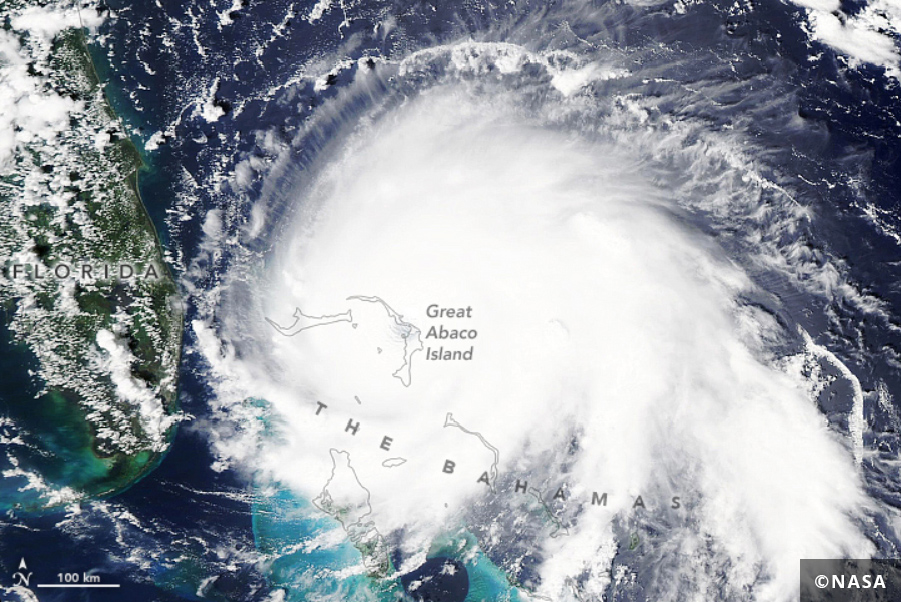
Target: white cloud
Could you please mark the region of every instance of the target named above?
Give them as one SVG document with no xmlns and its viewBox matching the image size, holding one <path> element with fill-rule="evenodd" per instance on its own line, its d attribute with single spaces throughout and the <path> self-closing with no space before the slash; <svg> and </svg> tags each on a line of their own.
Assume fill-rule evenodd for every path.
<svg viewBox="0 0 901 602">
<path fill-rule="evenodd" d="M 30 76 L 27 71 L 28 58 L 24 55 L 16 37 L 10 32 L 0 31 L 0 106 L 5 107 L 0 114 L 0 170 L 8 168 L 16 149 L 25 144 L 51 141 L 67 126 L 71 112 L 82 108 L 82 104 L 71 99 L 46 90 L 41 78 Z"/>
<path fill-rule="evenodd" d="M 0 105 L 3 109 L 0 113 L 0 173 L 8 168 L 17 149 L 26 144 L 52 142 L 61 132 L 68 128 L 70 115 L 83 109 L 83 103 L 60 95 L 47 87 L 46 77 L 28 74 L 28 62 L 44 60 L 49 54 L 51 40 L 64 29 L 75 27 L 97 28 L 103 21 L 95 10 L 86 8 L 80 16 L 77 7 L 62 4 L 58 6 L 28 6 L 9 12 L 11 31 L 0 31 Z M 18 38 L 18 34 L 28 34 L 31 44 L 30 48 L 22 48 Z"/>
<path fill-rule="evenodd" d="M 305 19 L 312 24 L 319 20 L 332 6 L 332 0 L 317 0 L 316 4 L 312 8 L 309 15 Z"/>
<path fill-rule="evenodd" d="M 76 6 L 66 6 L 64 2 L 58 5 L 44 6 L 28 6 L 13 14 L 10 21 L 11 25 L 14 30 L 27 32 L 32 35 L 41 37 L 48 41 L 65 29 L 85 27 L 91 29 L 95 29 L 103 22 L 103 18 L 91 6 L 81 10 Z"/>
<path fill-rule="evenodd" d="M 96 336 L 96 344 L 101 351 L 100 366 L 109 376 L 115 388 L 118 398 L 134 407 L 136 417 L 141 420 L 144 429 L 151 441 L 154 451 L 162 451 L 166 446 L 166 433 L 176 419 L 167 415 L 162 403 L 153 389 L 132 375 L 131 371 L 136 359 L 129 348 L 127 342 L 108 329 L 100 329 Z"/>
<path fill-rule="evenodd" d="M 225 110 L 220 106 L 215 103 L 216 94 L 220 85 L 220 78 L 216 77 L 211 84 L 204 98 L 198 100 L 198 105 L 196 110 L 207 122 L 211 123 L 216 121 L 225 115 Z"/>
<path fill-rule="evenodd" d="M 889 75 L 897 79 L 901 76 L 901 55 L 896 40 L 901 33 L 901 4 L 896 0 L 873 0 L 865 5 L 861 11 L 852 16 L 848 15 L 841 11 L 840 3 L 836 0 L 792 0 L 794 4 L 807 8 L 812 37 L 829 46 L 849 58 L 853 66 L 863 63 L 884 67 Z"/>
<path fill-rule="evenodd" d="M 712 561 L 729 568 L 729 585 L 736 592 L 756 584 L 759 600 L 790 600 L 796 596 L 799 557 L 866 556 L 871 549 L 854 520 L 867 504 L 851 454 L 827 425 L 806 393 L 809 385 L 759 358 L 760 333 L 773 329 L 772 323 L 742 310 L 736 298 L 754 286 L 736 267 L 716 256 L 714 247 L 661 210 L 673 206 L 666 189 L 641 177 L 631 145 L 581 143 L 512 118 L 500 100 L 489 106 L 452 87 L 434 89 L 368 128 L 323 174 L 313 190 L 298 191 L 299 215 L 269 266 L 269 280 L 254 288 L 253 298 L 228 297 L 220 317 L 232 344 L 225 349 L 207 333 L 203 341 L 218 373 L 243 392 L 272 402 L 281 424 L 279 441 L 259 448 L 259 440 L 227 434 L 219 448 L 314 498 L 330 476 L 330 448 L 348 451 L 355 471 L 372 494 L 372 518 L 385 532 L 403 528 L 405 536 L 420 544 L 457 521 L 476 499 L 489 495 L 476 479 L 494 457 L 474 436 L 442 426 L 447 412 L 500 450 L 500 472 L 540 483 L 570 465 L 566 482 L 587 502 L 593 489 L 611 491 L 610 514 L 580 516 L 568 536 L 545 541 L 548 559 L 541 569 L 546 595 L 560 596 L 572 577 L 586 570 L 600 584 L 616 549 L 610 518 L 628 513 L 634 495 L 682 488 L 699 501 L 682 545 L 699 551 L 714 540 Z M 402 356 L 402 341 L 379 305 L 346 300 L 350 295 L 378 295 L 424 333 L 433 325 L 478 329 L 472 362 L 430 362 L 414 355 L 411 387 L 391 377 Z M 343 322 L 284 337 L 268 326 L 263 316 L 289 323 L 295 306 L 316 317 L 352 310 L 356 326 Z M 473 307 L 471 320 L 430 320 L 427 306 Z M 398 455 L 408 461 L 388 470 L 381 461 Z M 390 453 L 378 449 L 385 434 L 394 438 Z M 457 463 L 453 476 L 440 470 L 446 458 Z M 703 566 L 693 582 L 704 598 Z M 357 436 L 345 431 L 349 421 L 361 423 Z M 568 454 L 571 437 L 579 438 L 579 451 Z M 513 512 L 520 500 L 502 491 Z M 329 406 L 316 416 L 317 400 Z"/>
</svg>

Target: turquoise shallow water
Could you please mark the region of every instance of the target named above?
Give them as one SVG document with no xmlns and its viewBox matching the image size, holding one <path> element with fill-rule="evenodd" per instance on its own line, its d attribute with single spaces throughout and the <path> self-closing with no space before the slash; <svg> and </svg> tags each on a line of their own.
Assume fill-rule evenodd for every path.
<svg viewBox="0 0 901 602">
<path fill-rule="evenodd" d="M 317 600 L 389 602 L 404 599 L 415 599 L 405 594 L 399 580 L 375 580 L 357 572 L 361 562 L 361 554 L 346 537 L 340 524 L 282 485 L 270 483 L 256 486 L 257 494 L 253 509 L 253 530 L 257 549 L 271 558 L 269 577 L 272 586 L 284 588 L 288 602 Z M 464 602 L 496 601 L 501 602 L 519 602 L 525 599 L 509 582 L 504 572 L 479 549 L 477 540 L 471 533 L 463 530 L 456 533 L 445 535 L 434 542 L 429 551 L 429 558 L 449 558 L 459 561 L 466 569 L 469 580 L 469 589 Z"/>
<path fill-rule="evenodd" d="M 15 462 L 22 471 L 39 473 L 45 483 L 53 487 L 74 487 L 92 494 L 100 494 L 114 486 L 119 477 L 124 476 L 124 467 L 120 468 L 115 459 L 97 457 L 92 450 L 92 436 L 83 411 L 76 402 L 57 391 L 41 394 L 41 382 L 29 374 L 37 369 L 37 360 L 27 347 L 15 342 L 7 327 L 9 318 L 6 311 L 0 310 L 0 386 L 0 414 L 9 420 L 0 428 L 2 437 L 8 443 L 0 460 L 0 468 L 7 470 L 14 468 Z M 17 476 L 0 479 L 0 511 L 12 510 L 39 511 L 45 507 L 47 500 L 41 497 L 41 487 L 29 487 L 26 477 Z"/>
<path fill-rule="evenodd" d="M 480 549 L 476 537 L 467 531 L 461 530 L 453 535 L 449 534 L 435 541 L 429 551 L 429 557 L 446 557 L 459 560 L 466 569 L 469 579 L 469 590 L 464 602 L 480 602 L 484 601 L 501 602 L 520 602 L 524 600 L 519 590 L 511 585 L 504 571 L 494 564 Z"/>
<path fill-rule="evenodd" d="M 139 189 L 144 207 L 151 219 L 164 247 L 171 248 L 170 233 L 166 223 L 166 212 L 171 206 L 175 198 L 171 190 L 171 168 L 167 162 L 172 160 L 168 147 L 164 146 L 153 152 L 146 152 L 144 145 L 155 130 L 164 127 L 165 121 L 160 114 L 161 107 L 151 104 L 138 110 L 134 103 L 125 90 L 118 85 L 118 80 L 126 69 L 125 65 L 112 65 L 106 48 L 95 44 L 89 44 L 88 48 L 95 71 L 101 82 L 114 82 L 104 88 L 107 101 L 123 124 L 141 159 L 142 165 L 138 172 Z"/>
<path fill-rule="evenodd" d="M 253 507 L 253 531 L 258 550 L 272 558 L 269 574 L 272 585 L 286 589 L 287 601 L 328 600 L 377 600 L 384 601 L 397 600 L 400 596 L 400 586 L 392 581 L 381 583 L 354 572 L 361 562 L 361 554 L 346 537 L 340 524 L 317 509 L 308 501 L 297 496 L 277 483 L 265 487 L 274 493 L 270 495 L 258 495 Z"/>
<path fill-rule="evenodd" d="M 22 512 L 41 513 L 47 510 L 49 498 L 41 493 L 69 486 L 89 498 L 101 498 L 122 492 L 156 467 L 162 459 L 162 455 L 143 451 L 134 456 L 98 457 L 93 448 L 93 434 L 84 410 L 68 391 L 53 391 L 42 393 L 43 383 L 33 375 L 38 369 L 38 360 L 28 348 L 15 342 L 8 328 L 11 306 L 0 307 L 0 436 L 0 470 L 5 471 L 17 468 L 40 476 L 41 482 L 28 480 L 25 476 L 13 476 L 0 479 L 0 512 L 12 509 Z M 145 206 L 159 233 L 165 233 L 164 216 L 172 198 L 156 191 Z M 135 127 L 141 127 L 142 114 L 130 109 L 127 97 L 115 86 L 106 86 L 105 91 L 115 111 L 128 111 L 128 123 Z M 101 81 L 107 81 L 111 71 L 104 48 L 89 44 L 92 59 Z M 162 176 L 143 154 L 144 165 L 140 171 L 142 179 L 157 183 Z M 56 498 L 51 506 L 55 506 L 62 499 Z"/>
</svg>

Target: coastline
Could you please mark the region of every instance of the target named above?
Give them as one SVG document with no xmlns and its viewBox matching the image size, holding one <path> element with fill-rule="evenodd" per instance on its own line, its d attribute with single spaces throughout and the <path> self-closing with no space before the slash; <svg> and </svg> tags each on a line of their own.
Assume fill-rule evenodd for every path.
<svg viewBox="0 0 901 602">
<path fill-rule="evenodd" d="M 130 263 L 138 259 L 153 265 L 161 278 L 144 282 L 110 282 L 90 278 L 73 281 L 5 281 L 0 284 L 0 298 L 7 310 L 3 326 L 13 346 L 34 355 L 33 383 L 39 388 L 30 394 L 63 422 L 51 429 L 38 428 L 41 418 L 28 411 L 30 396 L 16 390 L 5 395 L 12 431 L 23 433 L 26 448 L 7 452 L 6 462 L 16 467 L 2 505 L 19 512 L 44 515 L 72 502 L 109 498 L 126 490 L 152 472 L 164 459 L 178 430 L 180 406 L 178 402 L 184 310 L 175 272 L 166 260 L 163 240 L 140 194 L 139 171 L 147 166 L 110 102 L 91 54 L 87 27 L 62 27 L 44 43 L 40 34 L 25 33 L 19 51 L 35 63 L 35 77 L 47 77 L 47 97 L 68 99 L 69 117 L 52 145 L 18 147 L 0 204 L 6 219 L 0 236 L 0 251 L 13 262 L 25 259 L 44 268 L 87 257 L 90 261 Z M 17 193 L 16 185 L 27 176 L 41 178 L 27 193 Z M 13 494 L 20 478 L 29 483 L 26 495 Z M 68 184 L 61 192 L 58 182 L 64 174 Z M 46 479 L 39 467 L 52 467 Z"/>
</svg>

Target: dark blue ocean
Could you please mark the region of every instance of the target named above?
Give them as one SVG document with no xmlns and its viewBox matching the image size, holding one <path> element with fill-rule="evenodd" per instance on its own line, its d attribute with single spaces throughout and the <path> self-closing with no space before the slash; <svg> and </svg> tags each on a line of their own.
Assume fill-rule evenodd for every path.
<svg viewBox="0 0 901 602">
<path fill-rule="evenodd" d="M 256 198 L 274 193 L 257 177 L 239 195 L 217 182 L 241 159 L 267 157 L 254 132 L 273 128 L 292 140 L 317 108 L 341 91 L 346 71 L 337 72 L 324 92 L 297 78 L 299 67 L 342 48 L 348 59 L 401 56 L 410 51 L 468 37 L 500 39 L 523 21 L 542 13 L 549 24 L 555 19 L 556 2 L 350 2 L 350 15 L 331 9 L 313 24 L 304 19 L 314 2 L 242 0 L 230 11 L 230 1 L 110 1 L 101 8 L 109 15 L 92 50 L 109 99 L 145 160 L 138 177 L 142 199 L 161 237 L 172 271 L 181 278 L 187 303 L 185 349 L 197 343 L 189 324 L 200 314 L 209 312 L 199 291 L 213 289 L 231 259 L 226 253 L 197 261 L 203 236 L 201 217 L 210 209 L 226 207 L 226 228 L 239 228 Z M 698 4 L 683 14 L 610 2 L 590 2 L 604 17 L 569 24 L 574 34 L 587 39 L 603 32 L 612 45 L 635 49 L 654 44 L 710 52 L 710 62 L 698 59 L 670 66 L 665 76 L 687 86 L 716 72 L 716 55 L 728 53 L 742 58 L 728 77 L 740 83 L 731 109 L 694 116 L 720 128 L 742 111 L 755 112 L 750 134 L 777 159 L 771 170 L 804 175 L 796 187 L 816 208 L 818 218 L 804 235 L 844 261 L 853 281 L 886 304 L 893 324 L 901 328 L 901 246 L 860 216 L 861 197 L 878 207 L 887 225 L 901 229 L 901 89 L 875 67 L 845 70 L 828 47 L 811 61 L 810 41 L 797 24 L 801 10 L 775 0 L 761 0 L 751 10 L 731 15 L 729 2 Z M 7 516 L 0 541 L 0 585 L 25 557 L 35 583 L 54 583 L 58 572 L 96 572 L 104 582 L 122 585 L 116 590 L 42 590 L 40 601 L 266 600 L 277 589 L 302 582 L 317 562 L 337 564 L 355 561 L 352 545 L 315 560 L 300 554 L 269 562 L 297 533 L 336 528 L 336 524 L 311 524 L 294 516 L 308 502 L 284 497 L 279 508 L 259 508 L 253 496 L 253 475 L 216 471 L 204 425 L 211 391 L 205 379 L 206 366 L 196 353 L 185 353 L 181 363 L 180 404 L 187 416 L 164 459 L 151 474 L 112 498 L 82 505 L 78 513 L 68 510 Z M 826 340 L 871 393 L 879 381 L 900 392 L 901 334 L 875 319 L 861 319 L 851 307 L 837 307 L 830 323 L 780 281 L 764 281 L 763 286 L 781 297 L 793 320 Z M 283 184 L 290 188 L 327 151 L 334 137 L 368 108 L 367 99 L 341 104 L 342 114 L 312 132 L 292 152 L 294 167 Z M 458 578 L 435 581 L 430 592 L 419 590 L 418 599 L 453 601 L 510 591 L 494 577 L 457 570 Z M 32 383 L 16 380 L 30 360 L 9 350 L 2 357 L 4 379 L 0 386 L 0 407 L 14 408 L 30 399 Z M 901 508 L 901 486 L 891 475 L 869 473 L 870 494 Z M 868 447 L 897 452 L 898 439 L 886 417 L 873 413 L 868 421 L 885 436 L 869 435 Z M 770 92 L 755 98 L 756 107 L 744 107 L 741 89 L 757 81 Z M 860 186 L 853 188 L 834 177 L 838 169 L 861 171 Z M 784 130 L 785 111 L 793 109 L 806 125 L 802 129 Z M 445 562 L 463 562 L 437 555 L 420 570 L 437 574 Z M 395 29 L 386 34 L 375 31 L 386 12 L 395 16 Z M 204 97 L 221 111 L 213 122 L 200 113 Z M 879 542 L 883 555 L 897 555 L 893 541 Z M 383 595 L 400 597 L 406 582 Z M 790 91 L 797 105 L 780 101 Z M 308 599 L 296 589 L 288 599 Z M 652 85 L 638 91 L 652 95 Z"/>
</svg>

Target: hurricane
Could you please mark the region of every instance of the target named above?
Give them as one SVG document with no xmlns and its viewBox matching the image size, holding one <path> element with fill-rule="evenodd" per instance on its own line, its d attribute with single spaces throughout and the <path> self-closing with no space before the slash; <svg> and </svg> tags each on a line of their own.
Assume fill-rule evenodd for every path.
<svg viewBox="0 0 901 602">
<path fill-rule="evenodd" d="M 97 28 L 96 54 L 111 102 L 146 163 L 137 184 L 175 275 L 185 315 L 177 415 L 166 458 L 127 490 L 69 507 L 46 532 L 70 543 L 97 541 L 98 564 L 170 599 L 390 601 L 798 600 L 801 559 L 884 559 L 898 556 L 899 309 L 899 10 L 890 2 L 509 1 L 406 2 L 157 3 L 157 9 L 115 1 Z"/>
<path fill-rule="evenodd" d="M 599 599 L 613 591 L 626 600 L 639 592 L 657 599 L 791 599 L 797 595 L 797 559 L 873 555 L 872 518 L 887 509 L 866 494 L 863 400 L 858 380 L 829 350 L 814 343 L 800 306 L 829 298 L 876 320 L 884 316 L 884 304 L 849 281 L 843 261 L 816 247 L 817 205 L 797 190 L 797 177 L 781 171 L 798 149 L 822 145 L 823 132 L 807 126 L 778 66 L 745 74 L 752 57 L 636 44 L 626 52 L 616 42 L 628 33 L 608 28 L 615 8 L 567 4 L 532 18 L 484 28 L 473 38 L 424 47 L 395 60 L 364 58 L 342 64 L 314 84 L 330 96 L 264 172 L 262 193 L 238 231 L 242 256 L 219 292 L 215 333 L 200 320 L 193 325 L 223 381 L 222 417 L 247 397 L 265 399 L 278 424 L 265 433 L 236 433 L 231 415 L 217 425 L 219 459 L 314 501 L 344 469 L 368 491 L 363 521 L 372 527 L 362 565 L 373 571 L 382 547 L 394 550 L 392 569 L 404 575 L 466 534 L 476 535 L 466 554 L 484 553 L 507 572 L 519 595 L 558 599 Z M 823 397 L 843 388 L 831 421 L 817 406 Z M 652 542 L 653 550 L 623 551 L 630 538 Z M 765 140 L 775 133 L 793 140 L 788 146 Z"/>
</svg>

